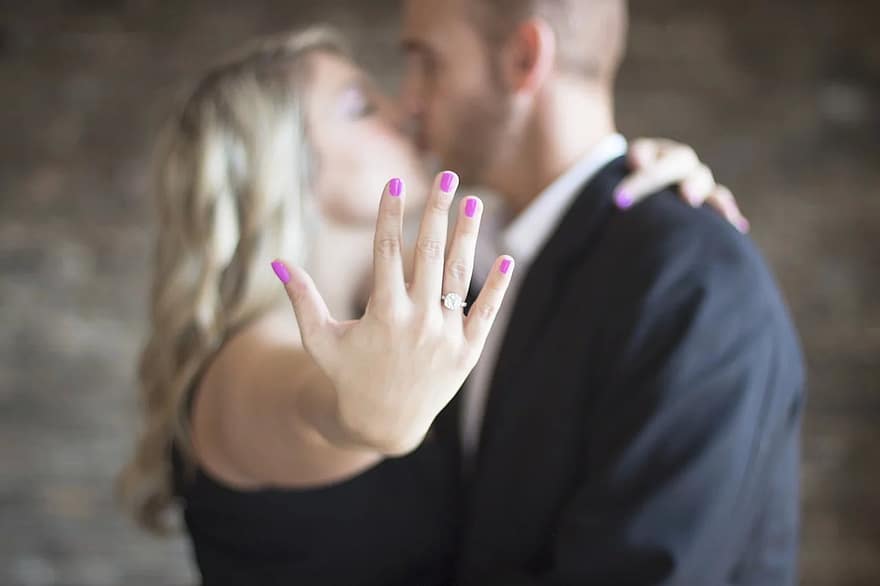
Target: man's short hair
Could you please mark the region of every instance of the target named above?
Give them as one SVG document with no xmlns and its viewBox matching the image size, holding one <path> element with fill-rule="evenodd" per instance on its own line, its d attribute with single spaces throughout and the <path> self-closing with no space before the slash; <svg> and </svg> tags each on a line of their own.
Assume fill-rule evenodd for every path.
<svg viewBox="0 0 880 586">
<path fill-rule="evenodd" d="M 625 51 L 628 23 L 627 0 L 466 0 L 478 30 L 492 49 L 503 44 L 522 22 L 534 17 L 542 18 L 553 28 L 557 36 L 558 65 L 569 72 L 591 78 L 614 78 Z"/>
</svg>

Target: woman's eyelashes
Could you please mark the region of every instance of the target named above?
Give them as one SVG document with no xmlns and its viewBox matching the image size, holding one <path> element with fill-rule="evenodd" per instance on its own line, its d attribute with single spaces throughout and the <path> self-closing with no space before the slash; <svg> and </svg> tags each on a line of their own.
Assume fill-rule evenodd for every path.
<svg viewBox="0 0 880 586">
<path fill-rule="evenodd" d="M 375 101 L 369 97 L 364 89 L 360 87 L 350 87 L 343 91 L 341 98 L 341 109 L 344 116 L 349 119 L 355 120 L 367 117 L 375 113 L 377 109 Z"/>
</svg>

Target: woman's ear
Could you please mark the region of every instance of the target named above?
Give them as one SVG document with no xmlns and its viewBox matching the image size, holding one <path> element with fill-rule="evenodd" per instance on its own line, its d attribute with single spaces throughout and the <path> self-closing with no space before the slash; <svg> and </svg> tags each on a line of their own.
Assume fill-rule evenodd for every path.
<svg viewBox="0 0 880 586">
<path fill-rule="evenodd" d="M 545 20 L 538 18 L 533 18 L 521 23 L 508 42 L 505 58 L 505 73 L 510 89 L 515 92 L 535 93 L 540 89 L 550 76 L 555 65 L 556 59 L 556 35 L 552 28 Z"/>
</svg>

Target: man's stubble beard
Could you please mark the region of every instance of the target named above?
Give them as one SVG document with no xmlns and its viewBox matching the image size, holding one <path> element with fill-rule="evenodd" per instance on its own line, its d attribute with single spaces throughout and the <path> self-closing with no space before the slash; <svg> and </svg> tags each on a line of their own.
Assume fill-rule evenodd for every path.
<svg viewBox="0 0 880 586">
<path fill-rule="evenodd" d="M 448 168 L 455 170 L 459 175 L 463 184 L 470 185 L 486 185 L 488 172 L 496 163 L 501 146 L 507 137 L 511 106 L 508 95 L 494 83 L 484 92 L 464 98 L 458 106 L 453 126 L 454 132 L 451 141 L 446 163 Z"/>
</svg>

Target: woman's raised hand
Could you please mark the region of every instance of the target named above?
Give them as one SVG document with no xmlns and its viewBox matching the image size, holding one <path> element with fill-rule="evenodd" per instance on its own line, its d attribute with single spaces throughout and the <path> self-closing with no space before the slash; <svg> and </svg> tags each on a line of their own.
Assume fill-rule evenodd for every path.
<svg viewBox="0 0 880 586">
<path fill-rule="evenodd" d="M 727 187 L 716 183 L 712 170 L 700 160 L 693 148 L 687 145 L 664 139 L 639 139 L 632 142 L 629 150 L 628 159 L 633 172 L 618 188 L 615 199 L 620 209 L 627 209 L 667 186 L 676 185 L 682 198 L 693 207 L 699 207 L 705 204 L 712 207 L 741 232 L 748 233 L 751 225 L 740 210 L 732 193 Z"/>
<path fill-rule="evenodd" d="M 434 420 L 458 391 L 477 361 L 506 292 L 515 265 L 510 257 L 498 257 L 477 301 L 465 317 L 461 304 L 469 289 L 483 204 L 476 196 L 461 200 L 455 231 L 447 247 L 448 217 L 459 178 L 449 170 L 436 177 L 421 224 L 414 261 L 412 284 L 405 284 L 402 235 L 406 190 L 402 180 L 394 179 L 387 184 L 381 200 L 374 242 L 374 276 L 372 293 L 364 316 L 360 320 L 341 322 L 334 320 L 312 279 L 304 270 L 277 261 L 272 265 L 285 286 L 294 308 L 305 348 L 333 383 L 336 393 L 336 415 L 352 444 L 393 456 L 410 452 L 420 444 Z"/>
</svg>

